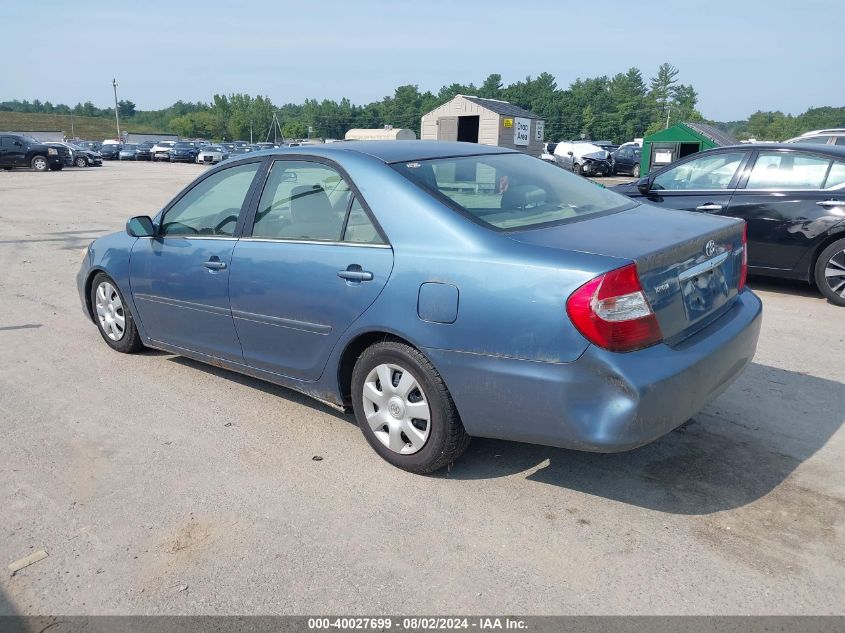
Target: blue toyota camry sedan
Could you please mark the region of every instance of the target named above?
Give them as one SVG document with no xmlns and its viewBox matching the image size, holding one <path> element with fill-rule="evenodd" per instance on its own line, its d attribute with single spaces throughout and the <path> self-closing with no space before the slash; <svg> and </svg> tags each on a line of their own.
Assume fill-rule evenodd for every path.
<svg viewBox="0 0 845 633">
<path fill-rule="evenodd" d="M 478 144 L 403 141 L 343 143 L 255 152 L 222 163 L 203 174 L 155 215 L 130 218 L 125 231 L 95 240 L 86 250 L 77 281 L 84 311 L 110 347 L 126 354 L 150 346 L 286 386 L 353 413 L 367 441 L 386 461 L 411 472 L 430 473 L 456 460 L 474 435 L 600 452 L 622 451 L 646 444 L 682 424 L 729 385 L 754 356 L 761 320 L 761 302 L 745 285 L 747 263 L 745 225 L 741 220 L 657 208 L 631 200 L 523 153 Z"/>
</svg>

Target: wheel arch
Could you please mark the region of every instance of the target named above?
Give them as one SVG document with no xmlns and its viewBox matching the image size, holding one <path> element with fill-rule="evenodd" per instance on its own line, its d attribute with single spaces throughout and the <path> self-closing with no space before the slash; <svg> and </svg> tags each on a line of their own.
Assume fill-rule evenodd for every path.
<svg viewBox="0 0 845 633">
<path fill-rule="evenodd" d="M 390 341 L 401 343 L 410 346 L 428 358 L 419 345 L 402 336 L 384 329 L 377 329 L 360 333 L 347 342 L 340 356 L 337 365 L 337 384 L 342 403 L 345 408 L 351 408 L 352 403 L 351 394 L 352 373 L 356 362 L 359 357 L 367 348 L 376 343 Z"/>
<path fill-rule="evenodd" d="M 91 292 L 93 285 L 93 281 L 97 274 L 102 273 L 106 274 L 111 280 L 111 277 L 107 271 L 100 267 L 92 267 L 87 274 L 84 287 L 85 291 L 85 301 L 86 311 L 91 321 L 96 323 L 93 312 L 93 307 L 91 301 Z"/>
<path fill-rule="evenodd" d="M 832 228 L 830 233 L 821 240 L 814 250 L 809 265 L 808 277 L 811 284 L 815 286 L 815 271 L 819 258 L 824 250 L 833 243 L 845 238 L 845 223 L 842 223 Z"/>
</svg>

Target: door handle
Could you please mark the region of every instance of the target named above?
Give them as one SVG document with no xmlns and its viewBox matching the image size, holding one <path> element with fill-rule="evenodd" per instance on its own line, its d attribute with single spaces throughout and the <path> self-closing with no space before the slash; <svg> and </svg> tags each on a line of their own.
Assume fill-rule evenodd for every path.
<svg viewBox="0 0 845 633">
<path fill-rule="evenodd" d="M 823 200 L 816 203 L 817 205 L 825 208 L 829 208 L 839 206 L 845 206 L 845 203 L 838 200 Z"/>
<path fill-rule="evenodd" d="M 227 264 L 224 262 L 218 260 L 220 259 L 211 259 L 203 263 L 204 266 L 210 270 L 215 271 L 222 270 L 227 268 Z"/>
<path fill-rule="evenodd" d="M 708 212 L 708 213 L 720 211 L 723 209 L 723 205 L 713 203 L 706 203 L 696 207 L 696 211 Z"/>
<path fill-rule="evenodd" d="M 348 281 L 358 282 L 365 281 L 371 281 L 374 277 L 372 272 L 366 271 L 363 270 L 360 265 L 354 264 L 347 267 L 347 269 L 336 272 L 339 277 Z"/>
</svg>

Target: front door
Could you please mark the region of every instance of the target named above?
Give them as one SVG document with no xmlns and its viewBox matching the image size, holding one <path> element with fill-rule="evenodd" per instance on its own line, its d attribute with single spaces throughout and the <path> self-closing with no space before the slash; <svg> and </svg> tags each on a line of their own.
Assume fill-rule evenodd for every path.
<svg viewBox="0 0 845 633">
<path fill-rule="evenodd" d="M 151 338 L 170 345 L 212 356 L 242 362 L 242 356 L 229 305 L 229 281 L 236 231 L 254 179 L 261 163 L 257 161 L 231 167 L 214 173 L 196 183 L 163 212 L 156 237 L 138 239 L 133 247 L 130 262 L 130 285 L 141 322 Z"/>
<path fill-rule="evenodd" d="M 693 158 L 672 166 L 653 177 L 647 198 L 649 203 L 669 208 L 717 214 L 724 214 L 728 208 L 740 171 L 740 167 L 748 154 L 744 149 L 714 153 Z"/>
<path fill-rule="evenodd" d="M 255 215 L 250 237 L 248 227 L 235 247 L 230 276 L 231 308 L 246 363 L 254 367 L 309 382 L 318 379 L 337 340 L 380 294 L 392 270 L 393 254 L 361 198 L 331 164 L 303 160 L 277 160 L 271 169 Z"/>
</svg>

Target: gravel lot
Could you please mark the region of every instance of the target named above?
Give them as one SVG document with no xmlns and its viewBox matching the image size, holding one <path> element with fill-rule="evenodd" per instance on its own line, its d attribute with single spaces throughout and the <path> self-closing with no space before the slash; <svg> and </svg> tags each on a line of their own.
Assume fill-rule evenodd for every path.
<svg viewBox="0 0 845 633">
<path fill-rule="evenodd" d="M 763 332 L 756 360 L 733 387 L 684 427 L 649 446 L 626 454 L 600 455 L 478 439 L 452 471 L 428 478 L 406 474 L 379 460 L 351 419 L 285 389 L 159 352 L 127 357 L 111 351 L 82 315 L 74 280 L 83 248 L 92 238 L 122 228 L 129 215 L 153 213 L 205 167 L 193 165 L 108 163 L 101 168 L 50 173 L 0 172 L 0 417 L 3 447 L 0 453 L 0 613 L 49 614 L 202 613 L 206 614 L 431 613 L 602 614 L 842 614 L 845 579 L 845 362 L 845 314 L 802 285 L 751 281 L 766 305 Z M 43 548 L 50 556 L 12 575 L 4 566 Z"/>
</svg>

